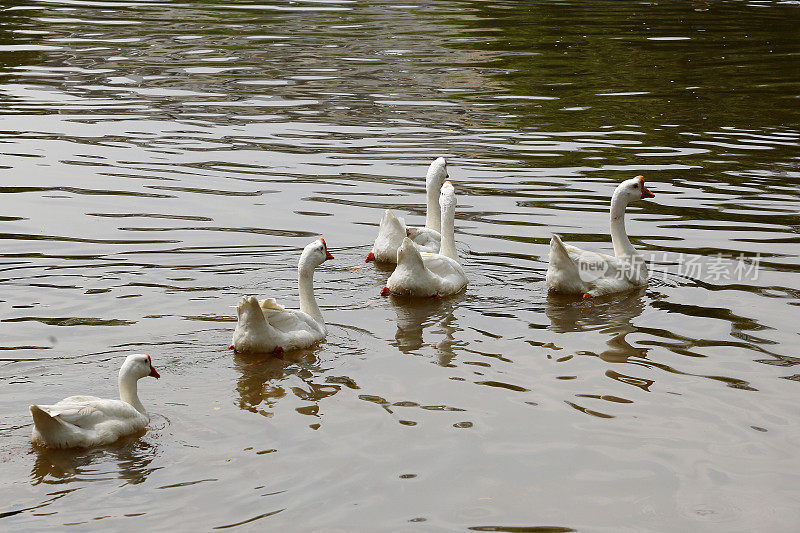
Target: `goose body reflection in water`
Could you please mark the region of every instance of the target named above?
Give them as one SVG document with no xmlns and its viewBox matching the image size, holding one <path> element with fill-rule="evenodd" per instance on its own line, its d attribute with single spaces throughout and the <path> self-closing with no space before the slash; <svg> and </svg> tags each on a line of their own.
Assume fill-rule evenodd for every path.
<svg viewBox="0 0 800 533">
<path fill-rule="evenodd" d="M 140 484 L 157 468 L 150 467 L 151 462 L 158 456 L 156 446 L 148 441 L 140 439 L 145 432 L 143 431 L 124 437 L 109 445 L 95 447 L 90 449 L 71 448 L 67 449 L 43 448 L 35 448 L 32 452 L 35 456 L 30 475 L 32 484 L 49 484 L 58 485 L 77 481 L 104 478 L 117 478 L 123 480 L 128 484 Z"/>
<path fill-rule="evenodd" d="M 636 330 L 631 324 L 632 320 L 641 315 L 645 308 L 645 288 L 610 295 L 588 302 L 577 300 L 572 296 L 555 293 L 549 293 L 545 312 L 551 323 L 551 329 L 559 333 L 594 330 L 599 329 L 603 332 L 617 331 L 623 333 L 627 333 Z"/>
<path fill-rule="evenodd" d="M 565 295 L 549 294 L 545 311 L 551 323 L 551 329 L 559 333 L 596 332 L 612 335 L 605 342 L 607 346 L 601 351 L 589 346 L 578 351 L 578 355 L 596 356 L 608 363 L 633 364 L 650 368 L 655 368 L 675 374 L 698 376 L 725 383 L 731 387 L 746 390 L 755 390 L 747 381 L 731 377 L 690 372 L 681 370 L 661 361 L 650 359 L 648 355 L 652 348 L 634 346 L 627 339 L 628 335 L 635 333 L 653 333 L 656 329 L 649 326 L 636 327 L 632 322 L 646 310 L 646 288 L 618 293 L 591 300 L 576 300 Z M 634 376 L 608 369 L 605 373 L 607 377 L 648 391 L 655 381 L 649 378 Z M 675 337 L 675 334 L 667 333 L 667 337 Z M 592 341 L 596 343 L 596 336 L 591 336 Z"/>
<path fill-rule="evenodd" d="M 564 295 L 549 294 L 545 311 L 551 323 L 551 329 L 560 333 L 598 330 L 602 333 L 609 333 L 613 335 L 606 343 L 608 348 L 595 354 L 606 361 L 617 363 L 627 362 L 630 357 L 645 357 L 648 349 L 634 347 L 626 339 L 626 335 L 639 331 L 631 322 L 645 310 L 645 288 L 611 295 L 588 302 L 574 299 Z"/>
<path fill-rule="evenodd" d="M 301 404 L 294 409 L 301 414 L 316 416 L 319 410 L 319 402 L 341 390 L 341 385 L 334 382 L 317 382 L 316 379 L 323 373 L 317 355 L 320 348 L 297 350 L 285 353 L 282 358 L 267 357 L 263 358 L 250 354 L 235 353 L 235 366 L 240 374 L 236 386 L 237 398 L 236 403 L 239 408 L 269 417 L 273 416 L 277 403 L 289 396 Z"/>
<path fill-rule="evenodd" d="M 398 349 L 405 354 L 410 354 L 426 345 L 422 336 L 427 328 L 429 334 L 442 334 L 444 337 L 430 344 L 436 348 L 437 358 L 437 363 L 443 366 L 449 366 L 455 355 L 453 348 L 456 343 L 455 333 L 460 330 L 453 312 L 464 298 L 464 295 L 457 295 L 451 298 L 441 299 L 419 298 L 391 295 L 390 301 L 396 313 L 397 330 L 395 337 Z"/>
</svg>

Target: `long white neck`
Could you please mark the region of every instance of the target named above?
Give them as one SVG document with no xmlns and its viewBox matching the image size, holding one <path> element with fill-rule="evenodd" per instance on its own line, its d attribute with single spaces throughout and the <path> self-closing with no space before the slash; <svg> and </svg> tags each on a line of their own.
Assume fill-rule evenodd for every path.
<svg viewBox="0 0 800 533">
<path fill-rule="evenodd" d="M 438 180 L 429 178 L 426 181 L 426 194 L 427 198 L 426 217 L 426 222 L 425 227 L 441 233 L 442 220 L 441 219 L 441 211 L 439 199 L 440 191 L 440 187 L 437 188 Z"/>
<path fill-rule="evenodd" d="M 313 278 L 314 268 L 307 264 L 301 264 L 298 268 L 299 284 L 300 310 L 306 313 L 321 325 L 324 325 L 324 320 L 315 298 L 313 287 Z"/>
<path fill-rule="evenodd" d="M 637 253 L 631 243 L 626 233 L 624 217 L 625 215 L 626 204 L 616 190 L 611 202 L 610 221 L 610 230 L 614 251 L 616 257 L 623 257 L 633 255 Z"/>
<path fill-rule="evenodd" d="M 443 207 L 441 214 L 441 226 L 440 230 L 441 236 L 441 241 L 439 253 L 457 261 L 458 258 L 455 246 L 454 230 L 455 202 L 447 202 Z"/>
<path fill-rule="evenodd" d="M 133 406 L 137 411 L 146 416 L 148 415 L 144 407 L 139 400 L 137 392 L 137 379 L 124 369 L 120 373 L 118 380 L 119 391 L 121 400 L 126 402 Z"/>
</svg>

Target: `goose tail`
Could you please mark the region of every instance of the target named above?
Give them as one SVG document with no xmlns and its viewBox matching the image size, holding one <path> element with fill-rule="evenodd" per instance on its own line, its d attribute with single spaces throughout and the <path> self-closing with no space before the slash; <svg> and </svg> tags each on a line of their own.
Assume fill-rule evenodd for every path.
<svg viewBox="0 0 800 533">
<path fill-rule="evenodd" d="M 573 293 L 583 293 L 587 292 L 587 286 L 581 278 L 578 266 L 570 256 L 564 244 L 558 235 L 553 234 L 550 243 L 550 247 L 549 264 L 546 276 L 546 282 L 549 289 L 556 292 Z"/>
<path fill-rule="evenodd" d="M 420 252 L 409 237 L 405 237 L 397 251 L 397 263 L 399 267 L 401 265 L 406 266 L 423 266 L 423 261 Z"/>
<path fill-rule="evenodd" d="M 379 233 L 400 233 L 405 237 L 406 229 L 404 219 L 396 216 L 394 214 L 391 210 L 387 209 L 382 216 L 379 227 Z"/>
<path fill-rule="evenodd" d="M 554 234 L 552 235 L 550 243 L 550 256 L 549 261 L 551 265 L 554 265 L 560 268 L 567 268 L 572 267 L 577 274 L 577 267 L 570 257 L 568 252 L 563 242 L 558 235 Z"/>
<path fill-rule="evenodd" d="M 406 234 L 406 227 L 403 219 L 395 216 L 391 211 L 387 209 L 382 216 L 377 236 L 372 249 L 365 262 L 375 261 L 382 262 L 394 263 L 396 252 Z"/>
<path fill-rule="evenodd" d="M 237 307 L 238 320 L 240 324 L 246 324 L 250 326 L 255 326 L 265 321 L 265 320 L 262 310 L 262 302 L 259 302 L 257 298 L 253 296 L 244 296 L 241 299 Z M 270 304 L 268 300 L 264 300 L 263 304 L 266 308 L 270 308 Z"/>
<path fill-rule="evenodd" d="M 52 416 L 46 411 L 37 405 L 31 405 L 29 409 L 33 418 L 35 428 L 39 433 L 44 441 L 47 442 L 50 435 L 52 435 L 62 428 L 62 424 L 56 417 Z"/>
<path fill-rule="evenodd" d="M 233 333 L 231 345 L 237 353 L 243 353 L 263 351 L 272 335 L 273 331 L 266 319 L 264 313 L 277 312 L 277 310 L 272 309 L 268 299 L 262 304 L 266 307 L 262 310 L 262 305 L 255 296 L 244 296 L 237 307 L 238 319 L 236 327 Z M 272 351 L 273 347 L 265 351 Z"/>
</svg>

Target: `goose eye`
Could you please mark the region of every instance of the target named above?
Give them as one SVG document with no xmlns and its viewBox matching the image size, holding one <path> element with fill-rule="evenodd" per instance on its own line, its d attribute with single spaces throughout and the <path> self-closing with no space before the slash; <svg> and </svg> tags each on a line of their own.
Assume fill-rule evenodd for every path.
<svg viewBox="0 0 800 533">
<path fill-rule="evenodd" d="M 638 189 L 639 188 L 639 184 L 638 183 L 634 183 L 633 187 Z"/>
</svg>

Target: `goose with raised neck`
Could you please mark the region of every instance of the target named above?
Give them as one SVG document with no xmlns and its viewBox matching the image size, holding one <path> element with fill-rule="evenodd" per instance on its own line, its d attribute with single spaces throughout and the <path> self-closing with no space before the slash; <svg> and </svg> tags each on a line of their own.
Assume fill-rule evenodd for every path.
<svg viewBox="0 0 800 533">
<path fill-rule="evenodd" d="M 455 231 L 454 233 L 456 201 L 455 192 L 452 183 L 448 181 L 443 184 L 440 196 L 441 202 L 437 202 L 437 204 L 441 203 L 440 210 L 440 229 L 441 239 L 440 254 L 456 261 L 458 261 L 457 251 L 455 245 Z"/>
<path fill-rule="evenodd" d="M 420 253 L 409 238 L 405 238 L 397 253 L 397 266 L 382 291 L 381 295 L 394 294 L 428 297 L 433 296 L 438 297 L 452 295 L 464 289 L 468 282 L 465 272 L 459 263 L 455 247 L 454 226 L 456 199 L 454 189 L 450 182 L 444 182 L 440 195 L 441 215 L 441 253 Z"/>
<path fill-rule="evenodd" d="M 426 221 L 424 227 L 407 227 L 404 220 L 395 216 L 390 210 L 386 209 L 380 221 L 379 230 L 372 249 L 368 254 L 365 262 L 376 261 L 396 264 L 397 252 L 405 237 L 409 237 L 420 252 L 438 252 L 440 247 L 442 221 L 439 197 L 443 183 L 449 178 L 446 159 L 440 156 L 431 163 L 426 174 Z"/>
<path fill-rule="evenodd" d="M 149 416 L 138 396 L 137 389 L 138 380 L 147 376 L 159 378 L 159 374 L 152 365 L 152 360 L 148 354 L 133 354 L 127 356 L 120 369 L 118 377 L 119 399 L 106 399 L 90 396 L 74 396 L 66 398 L 53 405 L 31 405 L 30 409 L 33 419 L 32 441 L 36 444 L 54 448 L 85 447 L 109 444 L 124 436 L 140 431 L 146 427 L 149 421 Z"/>
<path fill-rule="evenodd" d="M 317 265 L 314 260 L 314 255 L 309 251 L 304 250 L 298 264 L 298 275 L 299 293 L 300 311 L 306 313 L 311 317 L 325 329 L 324 319 L 315 297 L 313 284 L 314 272 Z M 325 260 L 329 259 L 334 257 L 325 249 L 326 255 Z M 322 241 L 324 246 L 324 239 Z"/>
<path fill-rule="evenodd" d="M 234 331 L 230 348 L 239 353 L 271 353 L 279 355 L 286 351 L 309 347 L 325 338 L 327 331 L 323 316 L 315 298 L 313 279 L 315 269 L 324 262 L 333 258 L 324 239 L 320 238 L 305 247 L 298 262 L 298 278 L 300 309 L 287 309 L 280 305 L 272 298 L 260 300 L 253 296 L 243 296 L 237 306 L 237 325 Z"/>
<path fill-rule="evenodd" d="M 444 183 L 449 177 L 447 172 L 446 161 L 444 157 L 439 157 L 431 163 L 426 174 L 426 219 L 425 228 L 441 233 L 442 223 L 441 217 L 440 196 L 441 189 Z"/>
<path fill-rule="evenodd" d="M 118 377 L 118 387 L 121 400 L 131 405 L 140 413 L 149 418 L 149 416 L 138 396 L 138 380 L 140 379 L 133 365 L 127 359 L 120 370 Z"/>
<path fill-rule="evenodd" d="M 647 285 L 648 272 L 645 262 L 629 240 L 625 225 L 625 212 L 628 205 L 635 201 L 654 197 L 653 193 L 646 187 L 643 175 L 619 183 L 612 196 L 610 214 L 610 232 L 614 252 L 614 256 L 589 251 L 564 244 L 557 234 L 551 237 L 549 262 L 546 278 L 546 283 L 550 291 L 554 292 L 583 294 L 584 299 L 627 290 Z"/>
<path fill-rule="evenodd" d="M 630 199 L 625 186 L 620 185 L 616 187 L 612 197 L 610 211 L 610 233 L 615 257 L 620 258 L 632 255 L 638 253 L 633 246 L 630 241 L 627 234 L 625 224 L 625 214 L 628 203 L 636 199 Z M 653 197 L 652 193 L 645 187 L 643 177 L 638 175 L 635 180 L 641 179 L 640 185 L 643 189 L 642 193 L 648 193 L 652 196 L 641 195 L 639 199 Z"/>
</svg>

